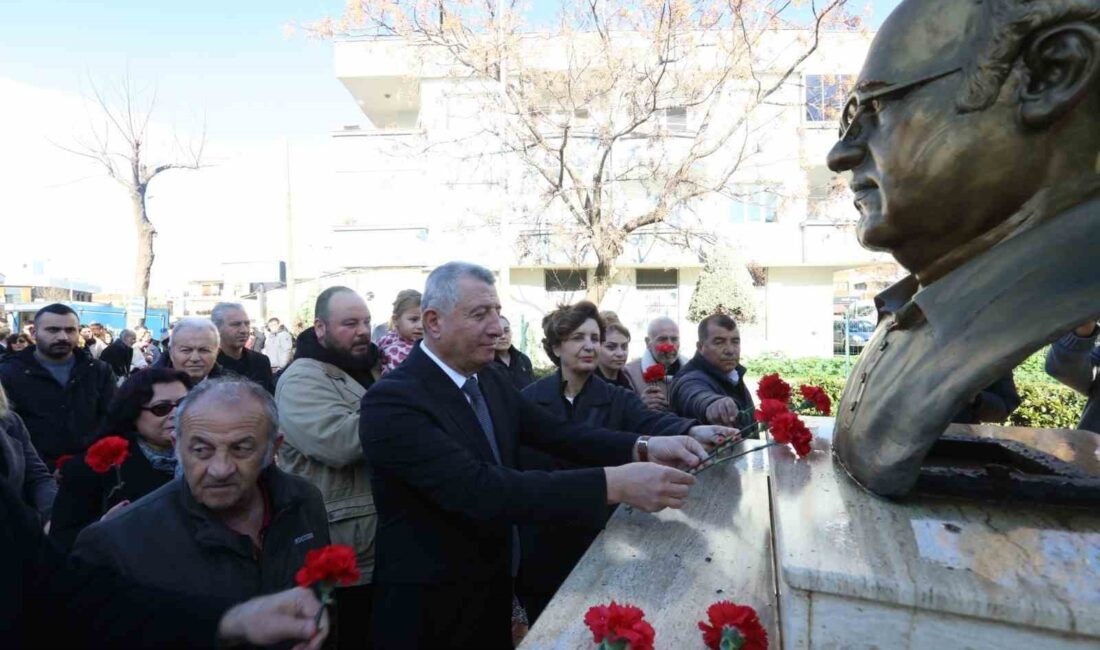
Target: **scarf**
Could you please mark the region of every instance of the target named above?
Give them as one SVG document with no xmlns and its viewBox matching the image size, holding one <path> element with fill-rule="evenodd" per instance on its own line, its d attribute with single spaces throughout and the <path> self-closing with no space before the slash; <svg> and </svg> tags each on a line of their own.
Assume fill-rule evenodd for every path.
<svg viewBox="0 0 1100 650">
<path fill-rule="evenodd" d="M 364 389 L 368 389 L 375 381 L 372 370 L 380 361 L 380 352 L 375 344 L 371 343 L 367 357 L 361 360 L 334 351 L 321 345 L 313 328 L 308 328 L 301 333 L 297 340 L 297 348 L 294 359 L 309 358 L 333 365 L 345 372 L 358 382 Z"/>
<path fill-rule="evenodd" d="M 176 473 L 178 463 L 177 458 L 173 449 L 161 451 L 150 446 L 142 440 L 137 441 L 138 447 L 155 470 L 174 476 Z"/>
</svg>

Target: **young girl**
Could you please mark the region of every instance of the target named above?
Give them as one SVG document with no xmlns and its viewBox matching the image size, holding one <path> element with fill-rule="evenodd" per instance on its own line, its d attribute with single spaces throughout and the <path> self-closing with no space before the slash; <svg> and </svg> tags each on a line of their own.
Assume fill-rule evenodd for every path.
<svg viewBox="0 0 1100 650">
<path fill-rule="evenodd" d="M 421 303 L 421 293 L 415 290 L 409 289 L 400 292 L 393 304 L 393 311 L 390 321 L 390 330 L 376 343 L 383 356 L 383 375 L 392 370 L 406 358 L 414 346 L 423 336 L 420 307 Z"/>
</svg>

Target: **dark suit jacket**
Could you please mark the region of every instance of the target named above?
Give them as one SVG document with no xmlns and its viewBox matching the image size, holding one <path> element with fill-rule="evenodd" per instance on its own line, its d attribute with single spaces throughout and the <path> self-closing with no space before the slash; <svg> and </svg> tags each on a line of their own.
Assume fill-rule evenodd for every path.
<svg viewBox="0 0 1100 650">
<path fill-rule="evenodd" d="M 532 384 L 522 391 L 524 398 L 568 421 L 593 427 L 602 427 L 656 436 L 682 435 L 699 422 L 667 412 L 647 409 L 636 393 L 592 376 L 570 405 L 562 396 L 562 375 L 559 371 Z M 605 520 L 595 525 L 591 522 L 557 522 L 546 524 L 533 523 L 520 526 L 522 556 L 516 592 L 524 601 L 530 616 L 537 617 L 603 527 Z M 520 467 L 525 470 L 559 470 L 577 468 L 576 464 L 524 444 L 520 449 Z M 607 516 L 613 512 L 614 508 L 607 508 Z"/>
<path fill-rule="evenodd" d="M 23 495 L 25 503 L 37 510 L 43 523 L 51 519 L 51 512 L 57 491 L 57 487 L 52 475 L 39 456 L 20 417 L 15 412 L 10 412 L 0 418 L 0 482 L 5 482 L 15 491 Z"/>
<path fill-rule="evenodd" d="M 131 453 L 119 468 L 123 484 L 123 488 L 107 498 L 117 483 L 115 471 L 99 474 L 90 469 L 82 457 L 76 457 L 65 463 L 61 469 L 60 487 L 57 493 L 49 535 L 66 550 L 70 550 L 80 532 L 86 527 L 97 521 L 111 507 L 124 500 L 134 502 L 172 480 L 171 474 L 154 469 L 134 440 L 135 433 L 128 437 L 131 441 Z"/>
<path fill-rule="evenodd" d="M 360 433 L 365 455 L 372 472 L 371 482 L 379 518 L 375 582 L 432 584 L 488 581 L 509 573 L 511 525 L 525 521 L 586 521 L 598 526 L 606 516 L 606 482 L 602 466 L 629 463 L 637 435 L 573 425 L 523 399 L 507 377 L 487 365 L 477 376 L 492 418 L 503 464 L 497 464 L 474 412 L 461 390 L 418 345 L 403 364 L 383 377 L 365 394 L 361 404 Z M 518 448 L 522 442 L 591 468 L 557 472 L 522 472 L 516 469 Z"/>
<path fill-rule="evenodd" d="M 116 377 L 128 377 L 131 371 L 134 350 L 119 339 L 115 339 L 111 344 L 106 347 L 100 355 L 99 360 L 108 365 L 114 373 Z"/>
</svg>

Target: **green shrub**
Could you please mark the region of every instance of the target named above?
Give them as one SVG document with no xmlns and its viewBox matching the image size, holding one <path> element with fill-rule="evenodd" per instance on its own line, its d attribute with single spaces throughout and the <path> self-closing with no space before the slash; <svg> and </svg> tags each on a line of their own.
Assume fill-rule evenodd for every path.
<svg viewBox="0 0 1100 650">
<path fill-rule="evenodd" d="M 1045 382 L 1017 381 L 1017 389 L 1022 399 L 1020 407 L 1010 415 L 1008 423 L 1013 425 L 1040 428 L 1076 428 L 1087 400 L 1085 396 L 1063 385 Z"/>
</svg>

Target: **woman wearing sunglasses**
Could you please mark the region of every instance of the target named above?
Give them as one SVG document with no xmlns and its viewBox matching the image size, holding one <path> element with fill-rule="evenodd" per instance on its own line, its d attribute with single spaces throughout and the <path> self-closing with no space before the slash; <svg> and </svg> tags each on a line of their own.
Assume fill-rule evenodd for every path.
<svg viewBox="0 0 1100 650">
<path fill-rule="evenodd" d="M 50 535 L 68 551 L 82 529 L 98 520 L 112 508 L 139 499 L 173 479 L 177 462 L 173 447 L 174 417 L 176 407 L 191 388 L 192 382 L 188 374 L 168 368 L 149 368 L 134 373 L 120 387 L 112 402 L 98 436 L 120 436 L 130 441 L 130 454 L 120 468 L 123 487 L 111 494 L 118 481 L 114 470 L 103 474 L 96 473 L 86 464 L 82 456 L 59 462 L 60 486 L 54 505 Z"/>
</svg>

